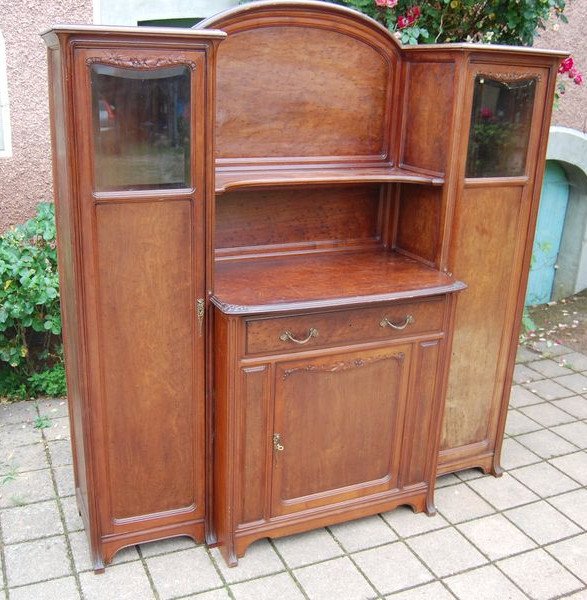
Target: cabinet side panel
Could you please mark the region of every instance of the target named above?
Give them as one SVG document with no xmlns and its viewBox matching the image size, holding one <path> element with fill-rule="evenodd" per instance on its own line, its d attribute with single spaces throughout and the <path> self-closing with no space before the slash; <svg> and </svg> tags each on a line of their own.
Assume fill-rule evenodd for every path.
<svg viewBox="0 0 587 600">
<path fill-rule="evenodd" d="M 194 342 L 193 319 L 195 296 L 193 282 L 191 248 L 192 210 L 190 201 L 112 204 L 98 205 L 96 209 L 98 286 L 99 296 L 100 349 L 102 374 L 102 413 L 112 518 L 117 519 L 188 507 L 195 503 L 195 472 L 194 407 L 193 370 Z M 203 372 L 195 375 L 201 379 Z"/>
<path fill-rule="evenodd" d="M 62 60 L 60 51 L 52 48 L 48 53 L 48 58 L 50 85 L 51 125 L 53 160 L 53 172 L 57 243 L 63 337 L 67 382 L 68 407 L 71 427 L 75 477 L 75 486 L 87 509 L 88 482 L 87 482 L 83 419 L 84 410 L 82 394 L 81 339 L 82 328 L 78 312 L 81 304 L 77 285 L 76 250 L 79 246 L 75 238 L 75 207 L 69 185 L 71 174 L 67 152 L 68 144 L 66 128 L 66 107 L 61 78 Z"/>
<path fill-rule="evenodd" d="M 403 128 L 403 149 L 402 164 L 442 173 L 445 169 L 450 139 L 449 135 L 453 105 L 453 82 L 455 74 L 455 63 L 427 63 L 409 63 L 406 107 Z"/>
<path fill-rule="evenodd" d="M 409 429 L 406 433 L 405 439 L 409 442 L 411 456 L 406 466 L 406 473 L 403 485 L 417 484 L 425 480 L 431 452 L 433 452 L 433 441 L 436 437 L 431 435 L 431 420 L 435 405 L 437 373 L 440 345 L 439 339 L 418 344 L 415 359 L 415 366 L 413 398 Z"/>
<path fill-rule="evenodd" d="M 441 447 L 441 451 L 480 442 L 487 439 L 495 405 L 500 402 L 504 376 L 502 351 L 508 352 L 513 323 L 510 308 L 518 289 L 515 266 L 517 259 L 521 202 L 524 190 L 520 187 L 466 188 L 458 201 L 453 232 L 455 249 L 451 261 L 455 277 L 466 282 L 469 287 L 460 294 L 457 301 L 455 328 Z"/>
<path fill-rule="evenodd" d="M 264 365 L 256 367 L 243 368 L 243 404 L 240 408 L 242 422 L 241 453 L 243 462 L 241 472 L 242 484 L 242 512 L 240 521 L 244 523 L 259 520 L 264 517 L 265 484 L 267 480 L 266 467 L 266 461 L 268 433 L 268 396 L 269 392 L 268 367 Z"/>
</svg>

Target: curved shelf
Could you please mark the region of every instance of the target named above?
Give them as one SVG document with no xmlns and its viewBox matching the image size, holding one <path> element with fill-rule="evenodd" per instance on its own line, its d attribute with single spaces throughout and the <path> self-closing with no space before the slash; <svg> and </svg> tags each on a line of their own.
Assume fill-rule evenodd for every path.
<svg viewBox="0 0 587 600">
<path fill-rule="evenodd" d="M 386 167 L 330 167 L 314 168 L 249 170 L 230 168 L 221 168 L 216 170 L 216 177 L 215 190 L 217 194 L 239 189 L 316 184 L 358 183 L 406 183 L 439 186 L 443 185 L 444 178 L 415 172 L 402 168 Z"/>
</svg>

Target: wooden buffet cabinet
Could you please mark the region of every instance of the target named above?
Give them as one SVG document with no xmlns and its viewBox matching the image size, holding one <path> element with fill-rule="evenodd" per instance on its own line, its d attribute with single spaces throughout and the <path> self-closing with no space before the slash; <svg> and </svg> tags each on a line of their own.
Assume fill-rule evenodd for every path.
<svg viewBox="0 0 587 600">
<path fill-rule="evenodd" d="M 231 565 L 256 538 L 285 535 L 406 505 L 432 514 L 435 475 L 475 466 L 498 476 L 500 450 L 542 175 L 551 103 L 561 52 L 465 44 L 401 47 L 389 32 L 355 11 L 322 2 L 258 2 L 227 11 L 190 30 L 61 26 L 43 34 L 48 45 L 57 225 L 65 347 L 77 500 L 90 540 L 95 570 L 101 570 L 123 546 L 183 534 L 218 545 Z"/>
</svg>

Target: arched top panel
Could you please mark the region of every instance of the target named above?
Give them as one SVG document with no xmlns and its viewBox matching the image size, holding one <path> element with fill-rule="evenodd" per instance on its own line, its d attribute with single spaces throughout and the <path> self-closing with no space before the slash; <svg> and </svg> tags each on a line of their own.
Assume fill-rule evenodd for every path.
<svg viewBox="0 0 587 600">
<path fill-rule="evenodd" d="M 197 28 L 220 28 L 228 34 L 218 52 L 216 137 L 217 157 L 222 164 L 310 164 L 389 161 L 390 134 L 399 105 L 394 93 L 394 81 L 398 73 L 399 46 L 396 40 L 379 24 L 355 11 L 323 2 L 282 2 L 254 2 L 225 12 L 200 23 Z"/>
</svg>

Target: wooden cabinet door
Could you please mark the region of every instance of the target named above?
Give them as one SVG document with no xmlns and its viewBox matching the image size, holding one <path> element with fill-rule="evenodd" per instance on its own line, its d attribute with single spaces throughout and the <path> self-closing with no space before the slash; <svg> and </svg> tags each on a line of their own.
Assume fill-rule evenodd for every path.
<svg viewBox="0 0 587 600">
<path fill-rule="evenodd" d="M 341 353 L 278 363 L 275 369 L 275 405 L 273 446 L 272 513 L 276 516 L 390 490 L 397 487 L 411 348 L 408 344 L 370 350 Z"/>
</svg>

